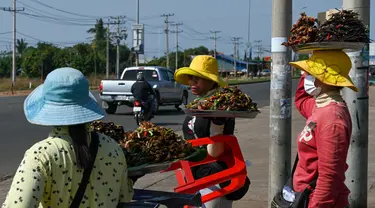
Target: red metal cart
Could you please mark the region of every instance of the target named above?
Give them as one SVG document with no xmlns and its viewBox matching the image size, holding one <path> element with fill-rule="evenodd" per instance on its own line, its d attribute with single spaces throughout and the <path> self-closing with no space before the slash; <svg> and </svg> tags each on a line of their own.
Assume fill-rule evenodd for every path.
<svg viewBox="0 0 375 208">
<path fill-rule="evenodd" d="M 167 169 L 161 172 L 164 172 L 174 170 L 178 184 L 178 186 L 173 190 L 177 193 L 194 194 L 202 189 L 207 188 L 226 181 L 231 181 L 230 185 L 203 196 L 202 197 L 202 203 L 204 203 L 233 192 L 237 190 L 243 186 L 247 175 L 246 164 L 243 157 L 237 138 L 231 135 L 219 135 L 217 136 L 202 138 L 190 141 L 193 146 L 199 146 L 216 143 L 225 143 L 226 150 L 224 154 L 216 158 L 214 158 L 208 155 L 204 160 L 197 162 L 181 161 L 174 163 Z M 226 170 L 195 180 L 192 173 L 191 168 L 195 166 L 214 162 L 217 161 L 224 161 L 228 167 Z"/>
</svg>

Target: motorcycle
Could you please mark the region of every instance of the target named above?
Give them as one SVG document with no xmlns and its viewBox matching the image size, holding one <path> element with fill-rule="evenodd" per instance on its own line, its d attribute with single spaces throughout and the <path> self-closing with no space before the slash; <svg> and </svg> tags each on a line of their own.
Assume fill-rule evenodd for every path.
<svg viewBox="0 0 375 208">
<path fill-rule="evenodd" d="M 134 117 L 136 121 L 137 125 L 140 125 L 141 122 L 149 119 L 147 118 L 145 118 L 145 103 L 141 101 L 137 100 L 136 100 L 132 103 L 134 104 L 133 111 Z"/>
<path fill-rule="evenodd" d="M 148 115 L 145 114 L 145 108 L 149 107 L 148 106 L 148 103 L 138 100 L 134 100 L 133 105 L 133 111 L 134 117 L 138 126 L 139 126 L 142 121 L 150 121 L 152 117 L 153 112 L 155 107 L 153 106 L 149 109 L 148 109 L 147 113 Z M 150 95 L 149 98 L 150 99 L 154 99 L 155 97 Z M 157 87 L 155 84 L 153 87 L 154 91 Z M 152 104 L 155 105 L 155 103 Z"/>
<path fill-rule="evenodd" d="M 136 100 L 133 103 L 133 111 L 134 117 L 136 121 L 137 125 L 141 125 L 139 124 L 143 121 L 150 121 L 152 117 L 152 109 L 148 109 L 146 113 L 146 108 L 148 108 L 148 104 L 148 103 L 142 101 Z"/>
</svg>

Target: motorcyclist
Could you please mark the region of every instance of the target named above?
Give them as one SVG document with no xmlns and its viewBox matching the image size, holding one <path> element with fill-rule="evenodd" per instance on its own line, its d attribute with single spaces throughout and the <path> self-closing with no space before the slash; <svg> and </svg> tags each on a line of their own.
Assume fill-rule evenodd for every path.
<svg viewBox="0 0 375 208">
<path fill-rule="evenodd" d="M 145 79 L 143 72 L 138 72 L 136 81 L 133 85 L 132 84 L 131 91 L 135 100 L 143 101 L 146 105 L 145 111 L 145 115 L 149 115 L 148 118 L 153 118 L 153 98 L 150 98 L 151 95 L 155 97 L 155 93 L 152 87 Z"/>
</svg>

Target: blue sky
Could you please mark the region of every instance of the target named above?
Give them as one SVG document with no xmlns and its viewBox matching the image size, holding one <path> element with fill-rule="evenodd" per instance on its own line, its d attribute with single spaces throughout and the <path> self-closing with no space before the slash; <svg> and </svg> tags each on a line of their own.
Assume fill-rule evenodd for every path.
<svg viewBox="0 0 375 208">
<path fill-rule="evenodd" d="M 184 23 L 180 27 L 183 31 L 179 37 L 180 45 L 182 49 L 203 45 L 211 49 L 213 48 L 213 41 L 209 39 L 211 30 L 220 30 L 220 39 L 217 43 L 217 50 L 229 54 L 233 54 L 233 45 L 230 40 L 234 36 L 243 38 L 240 47 L 240 57 L 243 55 L 247 38 L 248 16 L 248 0 L 191 0 L 187 1 L 177 0 L 140 0 L 140 22 L 146 24 L 145 43 L 146 58 L 150 59 L 154 56 L 161 56 L 165 51 L 165 47 L 164 20 L 160 15 L 164 13 L 175 13 L 169 20 Z M 124 26 L 130 31 L 126 43 L 131 46 L 131 24 L 135 23 L 136 15 L 136 0 L 58 0 L 19 0 L 17 6 L 25 8 L 25 14 L 17 14 L 18 38 L 24 38 L 32 44 L 42 40 L 64 46 L 83 41 L 88 41 L 89 35 L 85 32 L 91 27 L 87 24 L 95 24 L 95 18 L 104 17 L 106 22 L 108 16 L 127 15 L 127 20 Z M 271 35 L 272 0 L 251 0 L 251 22 L 250 37 L 251 41 L 260 40 L 262 45 L 265 49 L 270 49 Z M 325 11 L 332 8 L 341 8 L 342 0 L 294 0 L 293 7 L 293 23 L 297 20 L 300 12 L 304 11 L 311 16 L 317 16 L 318 12 Z M 0 51 L 9 49 L 12 36 L 12 17 L 10 12 L 0 11 Z M 170 34 L 170 51 L 175 51 L 175 34 Z M 12 6 L 12 0 L 1 0 L 0 7 L 7 7 Z M 371 28 L 375 26 L 375 15 L 374 12 L 371 16 Z M 371 38 L 375 40 L 375 33 L 371 33 Z M 68 12 L 60 12 L 59 9 Z M 262 55 L 270 55 L 266 53 Z"/>
</svg>

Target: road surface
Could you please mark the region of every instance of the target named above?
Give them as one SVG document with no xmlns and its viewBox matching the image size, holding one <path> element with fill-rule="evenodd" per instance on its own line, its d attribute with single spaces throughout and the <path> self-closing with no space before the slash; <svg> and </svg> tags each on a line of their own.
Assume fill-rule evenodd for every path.
<svg viewBox="0 0 375 208">
<path fill-rule="evenodd" d="M 16 96 L 14 97 L 0 97 L 0 126 L 1 134 L 0 157 L 0 179 L 6 175 L 13 174 L 18 166 L 22 158 L 25 151 L 33 144 L 47 137 L 50 128 L 29 124 L 25 118 L 23 111 L 23 102 L 26 96 Z M 178 112 L 172 105 L 167 107 L 161 107 L 160 111 L 152 121 L 156 124 L 173 128 L 176 131 L 181 129 L 181 124 L 184 119 L 184 115 L 182 111 Z M 251 96 L 251 97 L 260 107 L 269 105 L 270 87 L 270 82 L 265 83 L 249 84 L 240 86 L 241 90 Z M 135 120 L 132 115 L 132 109 L 124 106 L 121 106 L 115 115 L 107 115 L 105 118 L 106 121 L 111 121 L 124 126 L 125 130 L 132 130 L 136 128 Z M 293 80 L 293 93 L 294 91 L 298 80 Z M 189 96 L 189 100 L 193 100 L 194 96 L 190 94 Z M 99 101 L 98 95 L 96 92 L 95 95 Z"/>
</svg>

